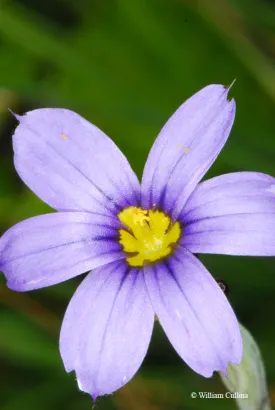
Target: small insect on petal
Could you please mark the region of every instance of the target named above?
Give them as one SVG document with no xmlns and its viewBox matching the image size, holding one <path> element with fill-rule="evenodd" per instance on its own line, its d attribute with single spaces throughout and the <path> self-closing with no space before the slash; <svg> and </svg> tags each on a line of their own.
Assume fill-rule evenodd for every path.
<svg viewBox="0 0 275 410">
<path fill-rule="evenodd" d="M 229 287 L 227 283 L 222 279 L 220 278 L 216 278 L 216 282 L 217 282 L 221 289 L 224 293 L 227 297 L 229 293 Z"/>
</svg>

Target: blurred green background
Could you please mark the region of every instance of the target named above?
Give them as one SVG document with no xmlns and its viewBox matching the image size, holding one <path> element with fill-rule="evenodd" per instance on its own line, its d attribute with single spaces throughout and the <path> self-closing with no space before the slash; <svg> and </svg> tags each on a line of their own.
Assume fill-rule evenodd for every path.
<svg viewBox="0 0 275 410">
<path fill-rule="evenodd" d="M 150 147 L 163 124 L 183 101 L 205 85 L 212 83 L 230 84 L 236 77 L 236 83 L 230 93 L 237 100 L 237 114 L 235 124 L 228 143 L 207 176 L 212 176 L 233 171 L 247 170 L 264 172 L 275 176 L 275 1 L 267 0 L 13 0 L 1 0 L 0 6 L 0 233 L 4 231 L 19 220 L 50 211 L 20 180 L 13 167 L 11 138 L 16 122 L 7 109 L 20 113 L 39 107 L 65 107 L 76 111 L 104 130 L 118 145 L 127 156 L 139 177 Z M 1 309 L 0 314 L 1 410 L 93 409 L 93 404 L 90 396 L 78 391 L 73 374 L 66 375 L 58 351 L 59 330 L 66 307 L 82 277 L 56 286 L 27 293 L 16 293 L 6 289 L 4 276 L 1 274 L 0 293 Z M 191 400 L 191 391 L 210 391 L 218 393 L 225 391 L 217 375 L 211 379 L 204 379 L 190 370 L 176 354 L 157 322 L 147 357 L 139 372 L 127 386 L 110 396 L 99 399 L 95 408 L 125 410 L 236 409 L 234 400 Z M 229 297 L 239 319 L 251 331 L 259 345 L 265 362 L 271 400 L 275 403 L 275 332 L 274 328 L 275 292 L 275 259 L 215 256 L 202 256 L 202 260 L 214 276 L 223 278 L 231 288 Z"/>
</svg>

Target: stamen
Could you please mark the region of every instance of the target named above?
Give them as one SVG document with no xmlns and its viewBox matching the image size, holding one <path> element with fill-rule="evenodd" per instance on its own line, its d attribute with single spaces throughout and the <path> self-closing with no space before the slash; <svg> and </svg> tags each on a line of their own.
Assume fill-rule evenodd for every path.
<svg viewBox="0 0 275 410">
<path fill-rule="evenodd" d="M 123 248 L 123 250 L 130 256 L 125 260 L 132 266 L 142 266 L 146 263 L 150 263 L 165 258 L 171 253 L 181 234 L 181 230 L 179 222 L 172 223 L 170 217 L 164 213 L 155 209 L 145 210 L 141 208 L 129 207 L 118 214 L 118 218 L 126 228 L 119 230 L 120 237 L 119 241 Z"/>
</svg>

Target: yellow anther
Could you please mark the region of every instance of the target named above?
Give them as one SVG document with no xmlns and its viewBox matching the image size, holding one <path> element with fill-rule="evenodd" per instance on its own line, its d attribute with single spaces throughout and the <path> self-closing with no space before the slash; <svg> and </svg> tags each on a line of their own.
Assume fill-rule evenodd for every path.
<svg viewBox="0 0 275 410">
<path fill-rule="evenodd" d="M 185 153 L 188 153 L 189 149 L 187 146 L 184 150 Z"/>
<path fill-rule="evenodd" d="M 161 211 L 155 210 L 145 210 L 141 208 L 129 207 L 118 214 L 119 219 L 125 227 L 119 230 L 120 237 L 119 241 L 122 246 L 124 251 L 128 254 L 127 262 L 132 266 L 142 266 L 146 263 L 151 263 L 167 257 L 171 253 L 181 234 L 181 230 L 179 222 L 172 223 L 170 217 Z"/>
<path fill-rule="evenodd" d="M 61 137 L 63 140 L 67 140 L 68 138 L 69 137 L 64 134 L 62 134 Z"/>
<path fill-rule="evenodd" d="M 149 221 L 149 217 L 147 216 L 148 212 L 148 211 L 140 209 L 141 208 L 134 208 L 133 215 L 133 220 L 135 225 L 140 224 L 142 226 L 144 225 L 145 221 Z"/>
</svg>

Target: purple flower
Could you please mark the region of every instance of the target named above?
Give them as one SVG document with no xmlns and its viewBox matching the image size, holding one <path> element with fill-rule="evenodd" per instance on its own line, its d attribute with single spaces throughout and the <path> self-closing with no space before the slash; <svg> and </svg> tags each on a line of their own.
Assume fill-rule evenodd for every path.
<svg viewBox="0 0 275 410">
<path fill-rule="evenodd" d="M 227 89 L 220 85 L 212 85 L 203 89 L 184 103 L 169 120 L 161 131 L 153 146 L 146 163 L 141 185 L 126 159 L 114 143 L 99 129 L 75 113 L 65 109 L 39 109 L 17 117 L 20 123 L 13 137 L 16 169 L 23 181 L 43 200 L 59 212 L 31 218 L 14 226 L 3 235 L 0 241 L 0 267 L 7 277 L 7 286 L 16 291 L 33 290 L 58 283 L 93 269 L 78 288 L 69 305 L 61 328 L 60 351 L 67 371 L 75 371 L 80 389 L 91 394 L 93 398 L 116 390 L 129 381 L 139 368 L 147 351 L 156 314 L 171 343 L 182 358 L 193 370 L 208 378 L 216 369 L 225 373 L 229 362 L 239 363 L 242 355 L 242 343 L 237 320 L 226 298 L 217 283 L 193 253 L 217 253 L 235 255 L 275 255 L 275 180 L 271 177 L 260 173 L 244 172 L 227 174 L 199 183 L 225 144 L 234 120 L 236 102 L 227 100 Z"/>
</svg>

